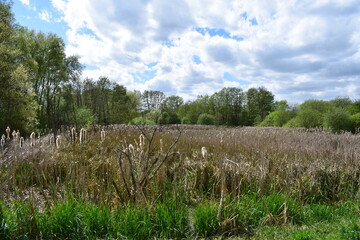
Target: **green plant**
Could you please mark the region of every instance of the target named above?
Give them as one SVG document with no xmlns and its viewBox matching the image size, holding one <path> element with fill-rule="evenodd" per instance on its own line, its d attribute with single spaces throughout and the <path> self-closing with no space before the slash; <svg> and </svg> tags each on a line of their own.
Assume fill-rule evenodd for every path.
<svg viewBox="0 0 360 240">
<path fill-rule="evenodd" d="M 335 108 L 335 109 L 326 113 L 324 117 L 324 126 L 330 129 L 334 132 L 338 133 L 341 131 L 352 131 L 354 128 L 354 124 L 351 117 L 349 113 L 345 110 L 341 108 Z"/>
<path fill-rule="evenodd" d="M 202 113 L 204 114 L 201 114 L 198 118 L 197 124 L 202 125 L 214 125 L 215 123 L 215 117 L 212 115 L 206 113 Z"/>
<path fill-rule="evenodd" d="M 181 202 L 176 199 L 167 199 L 164 203 L 160 204 L 156 207 L 155 218 L 155 222 L 157 231 L 159 236 L 163 238 L 184 238 L 188 232 L 188 225 L 189 227 L 188 218 L 188 208 Z"/>
<path fill-rule="evenodd" d="M 360 240 L 360 227 L 357 223 L 353 222 L 351 224 L 347 226 L 343 226 L 341 227 L 341 231 L 340 233 L 341 239 L 352 240 Z"/>
<path fill-rule="evenodd" d="M 195 231 L 197 235 L 204 237 L 208 237 L 212 236 L 216 234 L 219 228 L 219 223 L 217 217 L 218 205 L 215 203 L 211 202 L 207 202 L 200 205 L 195 208 L 194 215 L 194 221 Z"/>
</svg>

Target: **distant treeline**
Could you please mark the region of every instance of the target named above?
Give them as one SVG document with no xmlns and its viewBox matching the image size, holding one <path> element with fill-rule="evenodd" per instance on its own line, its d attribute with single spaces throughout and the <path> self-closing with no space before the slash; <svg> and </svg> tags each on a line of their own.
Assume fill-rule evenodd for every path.
<svg viewBox="0 0 360 240">
<path fill-rule="evenodd" d="M 111 81 L 106 77 L 101 77 L 97 80 L 89 79 L 82 80 L 82 73 L 83 67 L 76 56 L 65 56 L 65 45 L 62 39 L 54 34 L 46 34 L 27 29 L 16 24 L 11 9 L 11 3 L 5 0 L 0 1 L 0 129 L 5 129 L 8 125 L 23 132 L 29 132 L 39 128 L 45 131 L 57 130 L 61 125 L 74 125 L 79 126 L 97 124 L 197 124 L 239 126 L 281 126 L 310 128 L 315 127 L 326 127 L 336 131 L 346 130 L 353 131 L 360 126 L 360 101 L 353 101 L 348 98 L 338 98 L 330 101 L 314 100 L 309 100 L 298 106 L 289 106 L 285 101 L 275 102 L 273 94 L 264 88 L 251 88 L 246 91 L 238 88 L 225 88 L 209 96 L 198 96 L 197 100 L 186 102 L 179 96 L 167 96 L 161 91 L 129 91 L 123 86 Z"/>
</svg>

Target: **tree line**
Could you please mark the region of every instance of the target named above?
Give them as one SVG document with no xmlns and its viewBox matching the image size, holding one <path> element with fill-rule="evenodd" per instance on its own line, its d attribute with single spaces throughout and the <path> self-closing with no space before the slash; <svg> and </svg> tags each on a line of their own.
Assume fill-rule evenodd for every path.
<svg viewBox="0 0 360 240">
<path fill-rule="evenodd" d="M 54 34 L 47 34 L 29 29 L 16 24 L 11 8 L 11 2 L 4 0 L 0 0 L 0 129 L 5 129 L 9 124 L 14 129 L 29 133 L 35 129 L 40 129 L 44 131 L 55 131 L 63 125 L 73 125 L 80 126 L 96 124 L 106 125 L 111 124 L 196 124 L 242 126 L 278 126 L 301 127 L 328 127 L 336 131 L 343 130 L 353 130 L 360 127 L 360 103 L 346 98 L 340 98 L 329 101 L 309 100 L 298 106 L 290 106 L 284 101 L 276 102 L 272 93 L 263 87 L 251 88 L 246 91 L 239 88 L 224 88 L 211 95 L 199 96 L 193 101 L 184 101 L 180 96 L 167 96 L 161 91 L 131 91 L 104 76 L 97 79 L 82 79 L 82 72 L 84 68 L 77 56 L 66 56 L 64 40 Z"/>
</svg>

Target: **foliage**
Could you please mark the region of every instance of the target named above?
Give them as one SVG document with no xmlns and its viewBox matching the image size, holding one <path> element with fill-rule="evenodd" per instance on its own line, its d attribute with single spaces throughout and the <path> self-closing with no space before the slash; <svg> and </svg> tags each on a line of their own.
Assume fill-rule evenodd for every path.
<svg viewBox="0 0 360 240">
<path fill-rule="evenodd" d="M 92 114 L 91 110 L 85 107 L 81 107 L 77 109 L 76 110 L 75 117 L 75 121 L 76 125 L 81 126 L 89 126 L 95 124 L 97 121 L 96 117 Z"/>
<path fill-rule="evenodd" d="M 351 119 L 353 123 L 355 128 L 357 129 L 360 128 L 360 112 L 358 113 L 357 113 L 351 116 Z"/>
<path fill-rule="evenodd" d="M 138 117 L 133 119 L 128 123 L 131 125 L 156 125 L 154 121 L 141 117 Z"/>
<path fill-rule="evenodd" d="M 16 31 L 13 16 L 11 12 L 11 4 L 6 1 L 1 1 L 0 4 L 0 113 L 1 117 L 0 122 L 0 128 L 5 129 L 11 122 L 13 127 L 25 132 L 29 132 L 36 127 L 37 123 L 36 113 L 38 106 L 34 98 L 34 94 L 29 77 L 30 75 L 28 70 L 20 60 L 21 55 L 15 44 L 16 36 Z"/>
<path fill-rule="evenodd" d="M 214 116 L 209 114 L 204 113 L 200 115 L 198 119 L 197 124 L 202 125 L 214 125 L 215 123 L 215 118 Z"/>
<path fill-rule="evenodd" d="M 350 115 L 350 114 L 343 109 L 341 108 L 336 108 L 326 113 L 324 117 L 324 126 L 330 129 L 334 132 L 339 132 L 343 130 L 348 131 L 352 131 L 354 128 L 354 124 Z"/>
</svg>

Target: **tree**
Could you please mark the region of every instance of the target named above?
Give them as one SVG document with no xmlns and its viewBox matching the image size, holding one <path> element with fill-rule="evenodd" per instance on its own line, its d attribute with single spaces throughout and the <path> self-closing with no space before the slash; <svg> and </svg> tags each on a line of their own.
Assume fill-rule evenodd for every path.
<svg viewBox="0 0 360 240">
<path fill-rule="evenodd" d="M 178 109 L 180 106 L 184 104 L 184 99 L 178 96 L 171 96 L 166 98 L 165 99 L 162 103 L 161 108 L 162 110 L 167 112 L 171 112 L 175 113 Z"/>
<path fill-rule="evenodd" d="M 130 113 L 131 109 L 129 107 L 130 99 L 128 95 L 127 96 L 126 88 L 120 85 L 116 84 L 115 84 L 112 90 L 111 110 L 110 115 L 110 121 L 112 124 L 116 124 L 127 123 L 129 122 L 131 118 Z"/>
<path fill-rule="evenodd" d="M 48 127 L 56 130 L 60 125 L 65 123 L 63 116 L 75 113 L 73 107 L 69 108 L 63 105 L 64 101 L 63 96 L 63 91 L 67 91 L 66 95 L 68 96 L 69 85 L 73 85 L 79 80 L 83 67 L 79 62 L 78 57 L 73 56 L 67 57 L 65 53 L 65 44 L 61 38 L 54 34 L 45 34 L 41 32 L 36 32 L 23 27 L 19 27 L 16 32 L 16 36 L 14 41 L 21 54 L 19 62 L 25 66 L 29 73 L 29 77 L 36 95 L 37 102 L 40 106 L 37 113 L 40 121 L 40 127 Z"/>
<path fill-rule="evenodd" d="M 265 118 L 274 108 L 274 95 L 269 91 L 262 87 L 258 88 L 251 88 L 247 91 L 246 96 L 246 108 L 248 113 L 249 121 L 250 125 L 254 125 L 258 124 L 265 119 Z"/>
<path fill-rule="evenodd" d="M 338 133 L 343 130 L 344 131 L 350 131 L 354 130 L 354 123 L 351 118 L 350 114 L 345 110 L 342 108 L 336 108 L 331 111 L 327 112 L 324 117 L 324 126 L 330 129 L 334 132 Z"/>
<path fill-rule="evenodd" d="M 214 93 L 210 98 L 210 107 L 215 115 L 216 116 L 217 124 L 222 125 L 230 125 L 234 126 L 240 124 L 240 113 L 243 111 L 245 99 L 245 95 L 242 89 L 236 88 L 224 88 L 218 92 Z"/>
<path fill-rule="evenodd" d="M 146 90 L 141 96 L 142 106 L 143 106 L 143 110 L 148 111 L 154 110 L 158 110 L 160 109 L 161 105 L 165 98 L 165 94 L 163 92 L 159 91 L 150 91 Z"/>
<path fill-rule="evenodd" d="M 276 102 L 275 106 L 276 110 L 268 115 L 266 117 L 260 124 L 260 126 L 274 126 L 279 127 L 283 126 L 294 116 L 294 112 L 289 110 L 289 107 L 286 101 L 278 101 L 280 102 Z"/>
<path fill-rule="evenodd" d="M 18 129 L 22 131 L 29 132 L 33 130 L 37 123 L 36 112 L 38 106 L 34 98 L 34 94 L 29 77 L 28 69 L 19 61 L 20 57 L 20 53 L 17 49 L 15 44 L 15 27 L 13 15 L 11 12 L 11 4 L 6 1 L 0 1 L 0 116 L 0 128 L 4 129 L 9 125 L 14 129 Z"/>
<path fill-rule="evenodd" d="M 202 125 L 213 125 L 215 124 L 215 120 L 214 116 L 206 113 L 204 113 L 200 115 L 198 119 L 197 124 Z"/>
</svg>

